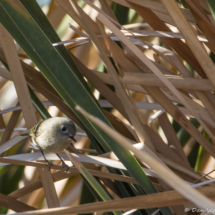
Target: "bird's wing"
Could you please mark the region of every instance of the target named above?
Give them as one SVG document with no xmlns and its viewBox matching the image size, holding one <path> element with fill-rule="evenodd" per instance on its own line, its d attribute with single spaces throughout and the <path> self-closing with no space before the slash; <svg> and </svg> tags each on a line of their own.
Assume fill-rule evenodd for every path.
<svg viewBox="0 0 215 215">
<path fill-rule="evenodd" d="M 40 146 L 35 142 L 33 136 L 31 139 L 32 141 L 30 145 L 30 148 L 37 149 L 37 150 L 41 150 Z"/>
<path fill-rule="evenodd" d="M 29 136 L 30 135 L 30 131 L 28 129 L 27 131 L 20 134 L 18 135 L 21 136 Z"/>
<path fill-rule="evenodd" d="M 29 133 L 30 136 L 33 136 L 38 137 L 42 135 L 44 131 L 44 130 L 41 129 L 40 126 L 43 121 L 40 122 L 36 125 L 33 126 Z"/>
</svg>

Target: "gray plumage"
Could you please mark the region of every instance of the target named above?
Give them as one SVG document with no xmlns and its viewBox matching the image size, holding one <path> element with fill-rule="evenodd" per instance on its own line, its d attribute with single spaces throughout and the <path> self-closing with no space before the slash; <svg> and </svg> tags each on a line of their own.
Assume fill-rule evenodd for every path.
<svg viewBox="0 0 215 215">
<path fill-rule="evenodd" d="M 34 127 L 32 129 L 30 133 L 30 134 L 32 141 L 31 147 L 35 149 L 41 149 L 46 152 L 58 153 L 69 147 L 70 144 L 73 139 L 75 141 L 74 137 L 76 133 L 76 128 L 74 124 L 70 119 L 61 117 L 54 117 L 45 120 L 41 122 Z"/>
<path fill-rule="evenodd" d="M 74 137 L 76 133 L 76 128 L 74 124 L 70 119 L 61 117 L 53 117 L 42 121 L 33 127 L 29 133 L 31 137 L 32 142 L 30 147 L 35 149 L 40 150 L 43 155 L 45 160 L 48 164 L 49 168 L 50 169 L 52 165 L 45 157 L 44 153 L 42 152 L 48 152 L 55 153 L 59 157 L 62 162 L 62 166 L 67 166 L 67 170 L 69 168 L 58 154 L 58 152 L 60 152 L 68 148 L 72 141 L 72 140 L 76 142 L 75 138 Z"/>
</svg>

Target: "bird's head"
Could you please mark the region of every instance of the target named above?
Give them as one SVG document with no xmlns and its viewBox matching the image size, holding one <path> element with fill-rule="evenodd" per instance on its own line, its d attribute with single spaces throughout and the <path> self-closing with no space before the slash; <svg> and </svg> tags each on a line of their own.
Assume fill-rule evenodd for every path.
<svg viewBox="0 0 215 215">
<path fill-rule="evenodd" d="M 59 127 L 57 128 L 61 130 L 61 132 L 62 136 L 66 137 L 76 142 L 76 139 L 74 137 L 76 133 L 76 129 L 75 125 L 70 119 L 66 118 L 61 118 L 59 122 L 58 123 Z"/>
</svg>

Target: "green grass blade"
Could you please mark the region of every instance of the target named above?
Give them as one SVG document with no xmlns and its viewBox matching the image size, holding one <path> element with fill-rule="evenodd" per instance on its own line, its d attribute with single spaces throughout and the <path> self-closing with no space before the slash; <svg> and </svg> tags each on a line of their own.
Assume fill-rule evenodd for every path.
<svg viewBox="0 0 215 215">
<path fill-rule="evenodd" d="M 215 20 L 215 1 L 213 0 L 207 0 L 208 4 L 212 14 L 212 15 Z"/>
<path fill-rule="evenodd" d="M 51 117 L 51 116 L 42 103 L 35 94 L 33 90 L 29 87 L 28 86 L 29 91 L 34 107 L 36 108 L 42 119 L 46 119 Z M 0 60 L 5 67 L 9 72 L 9 68 L 7 62 L 3 61 L 3 59 L 0 59 Z"/>
<path fill-rule="evenodd" d="M 32 17 L 36 23 L 37 23 L 44 33 L 52 43 L 62 42 L 61 41 L 61 40 L 57 33 L 55 31 L 45 15 L 38 4 L 35 0 L 30 1 L 26 0 L 20 0 L 20 1 L 28 12 Z M 71 58 L 69 53 L 65 47 L 63 46 L 57 46 L 56 48 L 70 67 L 72 70 L 78 77 L 82 82 L 82 83 L 88 90 L 89 93 L 92 93 L 91 92 L 88 86 L 81 75 L 76 65 L 72 59 Z"/>
<path fill-rule="evenodd" d="M 201 171 L 202 166 L 203 162 L 203 160 L 205 152 L 204 148 L 201 146 L 199 146 L 198 155 L 195 166 L 195 170 L 197 170 Z"/>
<path fill-rule="evenodd" d="M 111 151 L 107 143 L 102 134 L 102 132 L 97 130 L 87 119 L 76 112 L 74 108 L 75 104 L 79 104 L 87 108 L 89 112 L 96 114 L 100 118 L 110 124 L 103 113 L 100 108 L 97 104 L 94 99 L 85 88 L 82 81 L 78 78 L 74 71 L 68 65 L 56 48 L 52 46 L 52 44 L 41 29 L 26 10 L 22 6 L 21 4 L 14 4 L 14 2 L 2 0 L 1 3 L 1 9 L 0 18 L 1 22 L 8 31 L 19 44 L 26 53 L 40 70 L 45 77 L 52 85 L 61 96 L 67 103 L 70 107 L 77 115 L 82 122 L 90 131 L 96 138 L 105 150 L 106 151 Z M 77 67 L 75 70 L 78 71 Z"/>
<path fill-rule="evenodd" d="M 51 117 L 51 116 L 40 100 L 38 98 L 32 89 L 29 86 L 29 90 L 32 101 L 34 106 L 42 118 L 44 120 Z"/>
<path fill-rule="evenodd" d="M 90 191 L 91 193 L 90 197 L 92 195 L 99 201 L 103 201 L 99 194 L 98 194 L 87 180 L 86 178 L 85 180 L 85 177 L 81 175 L 82 179 L 83 179 L 84 183 L 88 189 L 89 190 L 88 194 L 89 194 Z M 111 212 L 107 212 L 107 215 L 112 215 L 115 213 Z M 82 203 L 80 199 L 80 204 L 84 204 L 84 202 Z M 87 195 L 86 193 L 83 193 L 83 195 Z M 87 197 L 85 196 L 84 198 L 88 198 L 88 196 Z"/>
<path fill-rule="evenodd" d="M 104 201 L 106 201 L 111 200 L 111 199 L 107 193 L 105 191 L 95 179 L 84 167 L 74 156 L 69 153 L 69 151 L 65 150 L 64 150 L 68 157 L 77 168 L 80 172 L 82 175 L 94 189 L 99 195 L 103 200 Z M 118 211 L 116 212 L 112 212 L 116 215 L 120 215 L 122 213 Z"/>
</svg>

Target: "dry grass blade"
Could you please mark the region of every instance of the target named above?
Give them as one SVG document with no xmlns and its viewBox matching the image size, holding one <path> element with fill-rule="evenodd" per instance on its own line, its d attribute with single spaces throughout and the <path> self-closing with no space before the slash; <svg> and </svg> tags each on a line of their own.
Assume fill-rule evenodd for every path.
<svg viewBox="0 0 215 215">
<path fill-rule="evenodd" d="M 174 39 L 174 40 L 167 38 L 163 38 L 163 42 L 164 41 L 168 44 L 175 50 L 176 50 L 179 55 L 194 68 L 201 77 L 206 78 L 206 76 L 199 63 L 195 58 L 193 54 L 190 50 L 189 47 L 180 40 L 178 39 Z M 165 25 L 166 24 L 155 15 L 151 10 L 146 7 L 142 6 L 139 6 L 129 1 L 129 3 L 132 7 L 132 8 L 136 10 L 138 14 L 142 16 L 146 22 L 150 24 L 150 25 L 154 30 L 165 31 L 171 31 L 169 27 Z M 161 6 L 163 6 L 162 3 Z"/>
<path fill-rule="evenodd" d="M 129 39 L 134 41 L 136 40 L 132 37 L 143 37 L 153 36 L 163 38 L 167 38 L 176 39 L 180 38 L 183 39 L 183 37 L 181 34 L 177 33 L 160 31 L 146 31 L 142 30 L 136 31 L 131 31 L 127 32 L 127 30 L 120 30 L 125 36 L 130 37 L 132 38 Z M 61 42 L 53 43 L 53 46 L 59 46 L 65 44 L 70 44 L 68 45 L 68 49 L 71 50 L 75 48 L 76 47 L 89 43 L 89 41 L 87 40 L 91 39 L 87 36 L 83 37 L 81 37 L 69 40 L 66 40 Z M 118 41 L 118 39 L 115 34 L 107 34 L 107 36 L 114 40 Z M 200 42 L 208 42 L 206 39 L 201 37 L 202 36 L 197 36 Z M 100 35 L 97 35 L 98 38 L 102 38 L 104 36 Z M 69 45 L 73 44 L 76 43 L 78 44 L 71 47 Z M 140 43 L 141 43 L 140 40 L 136 39 Z M 121 26 L 122 28 L 124 27 L 122 26 Z M 105 32 L 107 33 L 107 31 Z M 4 74 L 3 72 L 2 74 Z M 146 42 L 147 44 L 147 41 Z"/>
<path fill-rule="evenodd" d="M 100 14 L 96 17 L 102 22 L 116 34 L 118 38 L 120 38 L 123 42 L 136 56 L 140 60 L 150 68 L 155 74 L 176 96 L 187 108 L 191 110 L 189 107 L 189 106 L 185 100 L 184 100 L 180 94 L 176 89 L 167 79 L 157 67 L 152 64 L 144 54 L 134 45 L 109 21 L 104 15 Z"/>
<path fill-rule="evenodd" d="M 213 72 L 211 71 L 214 71 L 215 67 L 212 61 L 209 57 L 205 49 L 202 44 L 198 41 L 195 34 L 193 30 L 181 12 L 176 2 L 175 1 L 167 0 L 162 0 L 163 3 L 167 9 L 170 15 L 171 15 L 184 38 L 185 38 L 186 42 L 192 51 L 198 61 L 209 79 L 210 79 L 211 83 L 215 86 L 215 76 Z"/>
<path fill-rule="evenodd" d="M 0 154 L 4 153 L 6 151 L 18 143 L 27 138 L 26 136 L 15 136 L 15 137 L 11 139 L 6 142 L 1 146 L 0 147 Z"/>
<path fill-rule="evenodd" d="M 196 190 L 194 189 L 186 183 L 176 175 L 169 169 L 167 168 L 156 160 L 149 154 L 143 151 L 140 151 L 134 148 L 123 136 L 119 134 L 97 118 L 89 114 L 85 111 L 79 107 L 77 107 L 77 111 L 78 110 L 106 132 L 120 144 L 126 148 L 127 149 L 132 151 L 137 158 L 146 163 L 170 186 L 174 189 L 176 190 L 186 198 L 192 202 L 200 207 L 205 209 L 210 208 L 214 208 L 214 203 L 207 198 Z"/>
<path fill-rule="evenodd" d="M 133 53 L 141 62 L 149 67 L 154 74 L 158 76 L 158 77 L 168 88 L 184 105 L 189 111 L 193 113 L 195 117 L 204 127 L 204 128 L 208 133 L 213 140 L 215 140 L 215 136 L 214 135 L 204 122 L 193 109 L 192 109 L 187 101 L 183 96 L 167 79 L 157 67 L 149 61 L 147 57 L 131 42 L 102 14 L 100 14 L 96 17 L 101 20 L 100 21 L 104 22 L 106 26 L 112 30 L 117 36 Z M 175 111 L 171 108 L 169 107 L 171 106 L 173 107 L 170 103 L 168 108 L 166 103 L 165 106 L 167 107 L 165 109 L 174 116 L 177 111 L 177 116 L 175 116 L 175 119 L 179 121 L 184 125 L 186 129 L 190 129 L 193 134 L 194 132 L 196 137 L 197 135 L 199 140 L 200 138 L 202 142 L 198 141 L 211 153 L 215 157 L 214 150 L 209 143 L 206 143 L 206 139 L 199 133 L 195 130 L 193 126 L 189 123 L 188 122 L 184 116 L 183 116 L 174 106 Z M 146 87 L 150 90 L 150 94 L 158 100 L 158 98 L 161 105 L 165 99 L 162 101 L 161 97 L 157 98 L 159 94 L 160 94 L 158 89 Z M 189 126 L 186 125 L 189 124 Z M 152 93 L 153 90 L 153 95 Z"/>
<path fill-rule="evenodd" d="M 82 163 L 77 160 L 68 150 L 64 150 L 64 151 L 73 164 L 75 165 L 82 175 L 88 182 L 95 191 L 101 197 L 103 201 L 107 201 L 111 200 L 110 196 L 108 194 L 98 182 L 82 164 Z M 122 213 L 119 211 L 114 211 L 112 212 L 116 215 L 120 215 Z"/>
<path fill-rule="evenodd" d="M 171 147 L 172 148 L 174 149 L 176 153 L 178 153 L 181 158 L 187 163 L 187 167 L 190 167 L 190 165 L 185 154 L 178 138 L 177 137 L 175 132 L 170 122 L 166 113 L 162 113 L 158 118 L 159 123 L 164 132 L 170 146 L 170 144 L 172 144 Z"/>
<path fill-rule="evenodd" d="M 147 0 L 139 1 L 141 0 L 129 0 L 129 2 L 134 3 L 132 4 L 137 4 L 138 6 L 142 6 L 147 8 L 151 10 L 162 20 L 173 25 L 175 25 L 175 23 L 168 13 L 168 12 L 164 6 L 164 5 L 159 2 L 158 2 Z M 188 21 L 195 23 L 197 22 L 190 11 L 183 8 L 180 8 L 181 11 Z M 123 0 L 112 0 L 112 1 L 127 7 L 130 7 L 130 4 L 126 2 L 128 1 Z"/>
<path fill-rule="evenodd" d="M 174 86 L 175 87 L 179 89 L 199 90 L 206 91 L 214 91 L 215 89 L 208 79 L 197 79 L 190 77 L 183 77 L 175 75 L 165 75 L 165 76 Z M 124 77 L 123 78 L 123 82 L 126 84 L 136 84 L 146 86 L 151 86 L 164 87 L 165 85 L 157 76 L 153 74 L 135 73 L 125 73 Z"/>
<path fill-rule="evenodd" d="M 94 32 L 88 27 L 87 23 L 87 19 L 84 19 L 83 11 L 75 4 L 71 3 L 76 10 L 83 23 L 87 25 L 85 25 L 86 30 L 94 44 L 96 49 L 98 49 L 98 52 L 103 62 L 106 67 L 114 86 L 121 99 L 122 103 L 125 108 L 125 110 L 136 130 L 138 136 L 141 142 L 145 140 L 149 147 L 153 149 L 154 148 L 152 144 L 151 140 L 148 136 L 147 132 L 145 131 L 141 117 L 134 103 L 125 90 L 123 85 L 114 67 L 106 54 L 104 46 L 97 38 L 95 32 Z"/>
<path fill-rule="evenodd" d="M 202 31 L 208 40 L 208 44 L 207 45 L 210 49 L 211 51 L 215 52 L 215 48 L 214 35 L 215 37 L 214 27 L 209 20 L 203 8 L 200 3 L 201 2 L 196 2 L 194 5 L 192 1 L 186 0 L 186 2 L 188 5 L 190 9 Z"/>
<path fill-rule="evenodd" d="M 82 29 L 85 29 L 85 25 L 84 27 L 83 23 L 80 18 L 77 14 L 75 10 L 73 8 L 68 0 L 54 0 L 63 8 L 61 9 L 65 10 L 68 15 L 72 17 L 75 21 L 75 22 L 79 24 L 79 27 L 80 25 Z M 87 19 L 88 23 L 92 28 L 92 30 L 96 32 L 97 33 L 99 33 L 97 25 L 95 24 L 91 18 L 84 13 L 83 14 L 84 18 Z"/>
<path fill-rule="evenodd" d="M 16 155 L 4 158 L 0 158 L 1 163 L 0 166 L 4 166 L 8 164 L 7 163 L 11 164 L 24 165 L 32 166 L 44 168 L 44 167 L 48 168 L 46 164 L 37 163 L 33 162 L 28 162 L 31 161 L 40 160 L 44 160 L 43 156 L 39 153 L 32 153 L 28 154 Z M 78 160 L 84 163 L 93 164 L 103 166 L 111 167 L 119 169 L 126 170 L 122 163 L 116 160 L 108 159 L 104 157 L 92 156 L 79 154 L 77 155 L 76 155 Z M 195 180 L 200 178 L 200 176 L 191 170 L 186 167 L 183 166 L 183 163 L 177 163 L 170 160 L 166 157 L 159 155 L 160 158 L 169 166 L 174 169 L 179 171 L 192 178 L 191 182 Z M 148 176 L 157 178 L 159 176 L 149 169 L 143 168 L 143 169 Z M 57 159 L 56 155 L 48 153 L 45 153 L 46 158 L 50 160 L 56 160 Z M 134 144 L 134 145 L 137 149 L 142 150 L 144 145 L 143 143 L 138 143 L 140 144 Z M 61 157 L 65 160 L 68 160 L 67 156 L 63 153 L 59 153 Z M 60 170 L 62 169 L 58 166 L 52 168 L 55 169 Z"/>
<path fill-rule="evenodd" d="M 192 108 L 195 108 L 198 113 L 203 119 L 207 119 L 207 122 L 214 126 L 214 122 L 213 119 L 212 121 L 210 116 L 204 108 L 193 101 L 194 100 L 189 99 L 189 102 Z M 167 102 L 160 102 L 160 103 L 163 107 L 150 103 L 146 103 L 138 104 L 137 102 L 137 107 L 140 109 L 149 109 L 160 110 L 164 110 L 166 109 L 169 113 L 173 113 L 169 110 L 171 109 L 166 108 L 165 103 Z M 143 89 L 142 85 L 130 84 L 126 84 L 127 89 L 139 92 L 146 94 L 152 94 L 152 91 L 147 88 L 148 92 Z M 108 84 L 112 85 L 112 83 L 108 75 L 100 72 L 93 71 L 94 74 L 105 83 Z M 133 80 L 133 78 L 135 79 L 137 78 L 133 77 L 133 73 L 127 73 L 126 71 L 124 78 L 123 77 L 123 82 L 129 82 Z M 194 115 L 186 109 L 182 107 L 178 107 L 178 108 L 185 116 L 194 118 Z M 179 102 L 176 98 L 165 92 L 167 92 L 166 88 L 162 88 L 163 91 L 169 99 L 175 102 Z M 153 76 L 154 78 L 153 74 L 134 73 L 134 77 L 136 74 L 142 81 L 141 76 L 143 76 L 147 78 Z M 146 88 L 146 85 L 154 85 L 150 80 L 145 86 Z M 157 96 L 155 98 L 157 101 L 161 94 L 161 92 L 159 95 L 157 92 Z M 129 81 L 126 77 L 130 77 Z M 152 80 L 158 80 L 156 79 L 158 78 L 154 79 Z M 201 86 L 199 86 L 200 90 Z M 172 105 L 174 104 L 170 104 L 168 105 Z M 172 116 L 174 117 L 174 113 Z M 144 79 L 143 82 L 144 84 Z"/>
<path fill-rule="evenodd" d="M 44 214 L 48 215 L 55 214 L 75 214 L 79 213 L 102 212 L 106 212 L 114 210 L 127 210 L 135 208 L 140 209 L 155 207 L 162 207 L 172 205 L 190 204 L 191 202 L 175 191 L 167 191 L 169 192 L 164 192 L 156 194 L 153 194 L 145 196 L 132 197 L 123 199 L 109 201 L 107 202 L 102 202 L 86 204 L 78 206 L 70 207 L 65 207 L 53 209 L 45 209 L 36 211 L 20 213 L 15 213 L 18 215 L 25 215 L 29 214 L 36 215 Z M 204 195 L 207 196 L 212 199 L 214 199 L 215 198 L 214 194 L 214 190 L 210 187 L 199 188 L 199 193 L 203 193 L 200 195 Z"/>
<path fill-rule="evenodd" d="M 70 24 L 70 28 L 74 30 L 79 36 L 83 37 L 87 37 L 87 35 L 74 26 Z"/>
<path fill-rule="evenodd" d="M 12 80 L 11 74 L 10 74 L 6 68 L 5 69 L 1 63 L 0 64 L 0 76 L 1 76 L 6 79 L 8 80 Z"/>
<path fill-rule="evenodd" d="M 15 85 L 16 91 L 18 95 L 19 101 L 22 108 L 23 114 L 26 122 L 27 128 L 31 129 L 30 128 L 37 124 L 37 118 L 36 120 L 35 110 L 32 103 L 23 71 L 14 42 L 12 38 L 2 25 L 0 25 L 0 37 L 3 48 L 10 70 L 12 77 L 12 79 Z M 46 194 L 47 202 L 48 200 L 49 207 L 54 207 L 59 206 L 59 203 L 55 188 L 53 182 L 53 180 L 50 173 L 41 169 L 39 169 L 42 180 L 44 186 L 44 190 Z M 10 144 L 5 143 L 2 147 L 5 145 L 7 146 Z"/>
<path fill-rule="evenodd" d="M 42 94 L 64 113 L 71 119 L 79 126 L 82 128 L 83 126 L 77 117 L 68 106 L 62 99 L 54 89 L 45 78 L 32 67 L 21 61 L 22 66 L 24 70 L 26 81 L 32 86 Z M 123 133 L 127 138 L 134 139 L 133 136 L 125 126 L 117 119 L 112 115 L 110 113 L 106 112 L 107 117 L 112 123 L 116 130 L 117 130 Z M 113 99 L 117 97 L 112 95 L 115 95 L 113 93 L 107 97 L 112 99 L 110 99 L 111 102 L 112 100 L 114 105 L 114 106 L 118 107 L 121 113 L 122 112 L 123 114 L 123 108 L 117 100 L 113 101 Z M 0 50 L 0 56 L 5 60 L 4 56 L 1 49 Z M 106 90 L 105 96 L 110 90 L 105 87 L 103 90 Z M 86 76 L 89 78 L 90 74 Z M 98 81 L 97 86 L 100 85 Z M 1 147 L 0 149 L 0 154 L 1 152 Z"/>
<path fill-rule="evenodd" d="M 124 182 L 137 184 L 136 180 L 134 178 L 115 174 L 103 172 L 95 170 L 87 169 L 90 173 L 92 175 L 100 178 L 104 178 L 108 179 L 121 181 Z M 18 190 L 8 195 L 11 197 L 16 199 L 21 197 L 42 187 L 42 185 L 41 180 L 36 180 L 38 181 L 33 182 Z M 53 177 L 54 182 L 73 176 L 80 173 L 76 167 L 69 167 L 68 172 L 66 175 L 62 168 L 62 167 L 58 165 L 53 165 L 51 169 L 60 170 L 59 174 L 55 173 L 52 175 Z M 34 167 L 43 168 L 47 172 L 48 168 L 46 164 L 41 162 L 34 162 L 18 160 L 4 158 L 0 158 L 1 163 L 6 163 L 18 165 L 30 166 Z"/>
<path fill-rule="evenodd" d="M 122 51 L 117 45 L 107 38 L 106 38 L 108 45 L 107 45 L 109 48 L 111 52 L 115 57 L 113 58 L 117 61 L 126 69 L 135 70 L 140 71 L 135 66 L 125 58 Z M 149 136 L 149 137 L 154 145 L 154 146 L 156 149 L 158 151 L 165 154 L 167 156 L 171 154 L 168 149 L 159 137 L 155 135 L 147 125 L 143 123 L 142 126 L 143 128 Z M 174 159 L 175 159 L 176 163 L 177 157 L 178 159 L 177 155 L 175 155 L 171 157 Z M 133 105 L 136 110 L 136 105 L 135 107 L 133 103 Z M 136 125 L 135 128 L 137 128 L 137 124 L 134 125 Z M 145 146 L 145 151 L 147 147 Z M 180 158 L 178 161 L 179 162 L 180 162 Z M 122 58 L 121 59 L 121 60 L 118 59 Z M 104 37 L 105 39 L 105 34 Z M 103 33 L 104 35 L 104 32 Z M 146 142 L 147 144 L 147 141 Z"/>
<path fill-rule="evenodd" d="M 205 84 L 207 83 L 207 86 L 211 86 L 211 90 L 209 91 L 215 91 L 213 90 L 212 89 L 212 85 L 209 80 L 203 79 L 195 79 L 191 77 L 188 76 L 187 72 L 186 74 L 183 74 L 188 77 L 182 77 L 174 75 L 165 75 L 176 88 L 186 90 L 184 89 L 188 89 L 195 90 L 195 94 L 197 95 L 204 105 L 208 111 L 213 120 L 215 119 L 214 107 L 210 100 L 208 98 L 204 93 L 199 91 L 202 88 L 199 86 L 206 86 Z M 123 82 L 129 84 L 140 84 L 143 86 L 156 86 L 161 87 L 166 86 L 159 79 L 151 74 L 147 74 L 129 73 L 125 73 L 124 77 L 123 78 Z M 144 76 L 143 80 L 141 77 L 143 77 Z M 201 118 L 204 119 L 204 116 Z M 181 86 L 179 86 L 180 84 L 181 82 Z M 191 75 L 190 74 L 188 71 L 189 75 Z"/>
<path fill-rule="evenodd" d="M 120 181 L 130 183 L 137 184 L 136 180 L 135 179 L 131 177 L 114 174 L 93 170 L 88 169 L 89 172 L 94 176 L 98 177 L 102 179 L 108 179 Z M 13 192 L 14 193 L 9 194 L 10 197 L 17 199 L 34 191 L 42 187 L 42 183 L 41 180 L 37 180 L 37 181 L 31 183 L 20 189 Z M 56 182 L 62 180 L 66 178 L 69 178 L 80 173 L 79 172 L 75 167 L 70 167 L 70 169 L 69 171 L 66 175 L 64 171 L 62 173 L 62 171 L 52 174 L 54 182 Z M 61 170 L 63 169 L 59 166 L 56 166 L 56 169 Z M 70 172 L 71 170 L 71 173 L 69 173 Z M 54 167 L 55 169 L 55 166 Z"/>
<path fill-rule="evenodd" d="M 101 25 L 101 30 L 103 34 L 105 40 L 107 40 L 107 47 L 111 47 L 109 49 L 111 53 L 111 55 L 113 54 L 115 60 L 119 62 L 122 67 L 123 65 L 125 69 L 131 68 L 130 69 L 132 70 L 139 71 L 138 67 L 136 67 L 124 57 L 122 50 L 114 43 L 106 37 L 102 26 Z M 173 155 L 168 149 L 159 137 L 155 136 L 148 126 L 142 123 L 142 129 L 148 132 L 145 132 L 150 136 L 146 138 L 149 140 L 149 137 L 153 143 L 157 145 L 155 146 L 157 150 L 163 152 L 166 156 L 170 155 L 172 159 L 176 162 L 181 162 L 181 159 L 175 154 Z M 129 97 L 126 98 L 128 98 L 127 103 L 125 98 L 123 98 L 127 108 L 128 110 L 128 106 L 130 109 L 130 114 L 128 116 L 133 117 L 133 121 L 132 121 L 136 129 L 141 127 L 139 126 L 138 125 L 136 115 L 131 115 L 131 113 L 134 113 L 132 109 L 133 105 L 134 110 L 137 107 L 133 104 L 131 107 L 129 106 L 128 105 Z M 126 95 L 122 89 L 124 88 L 120 85 L 120 80 L 118 76 L 116 76 L 116 72 L 111 74 L 114 79 L 115 86 L 119 87 L 117 88 L 120 92 L 120 95 L 123 95 Z M 100 49 L 100 53 L 103 53 L 102 58 L 107 60 L 104 62 L 108 62 L 105 54 L 100 46 L 99 51 Z M 107 68 L 112 68 L 114 72 L 113 66 L 109 62 Z M 96 39 L 95 35 L 91 34 L 90 35 L 94 38 L 93 40 L 95 43 Z M 145 150 L 147 150 L 146 147 L 145 145 Z M 98 41 L 96 43 L 98 46 Z M 139 117 L 139 113 L 136 111 L 137 112 Z M 114 55 L 114 51 L 116 51 L 115 53 Z M 121 59 L 121 63 L 120 61 L 119 59 Z M 154 155 L 153 155 L 153 156 L 157 157 Z M 121 97 L 122 100 L 122 96 Z"/>
<path fill-rule="evenodd" d="M 37 209 L 26 204 L 16 200 L 15 199 L 8 196 L 4 195 L 0 193 L 0 205 L 8 208 L 16 212 L 20 212 L 29 211 L 35 210 Z"/>
<path fill-rule="evenodd" d="M 79 67 L 81 72 L 88 80 L 94 86 L 113 106 L 114 107 L 128 120 L 129 120 L 129 118 L 118 96 L 105 85 L 97 76 L 93 74 L 93 72 L 86 67 L 83 63 L 73 55 L 71 55 L 73 59 L 76 63 L 78 67 Z"/>
<path fill-rule="evenodd" d="M 35 162 L 33 162 L 27 163 L 30 161 L 44 161 L 44 157 L 39 153 L 29 153 L 27 154 L 15 155 L 5 158 L 0 158 L 1 161 L 2 159 L 2 164 L 1 162 L 0 166 L 4 166 L 8 164 L 7 163 L 24 165 L 35 166 L 40 165 L 42 164 L 35 164 Z M 92 156 L 79 154 L 73 154 L 80 162 L 84 163 L 95 164 L 95 165 L 111 167 L 118 169 L 126 170 L 125 166 L 120 162 L 115 160 L 105 158 L 96 156 Z M 144 172 L 149 176 L 157 178 L 157 174 L 149 169 L 143 168 Z M 47 153 L 45 153 L 46 158 L 49 160 L 59 160 L 55 154 Z M 64 154 L 66 153 L 59 153 L 60 157 L 67 161 L 68 157 Z M 48 166 L 44 164 L 43 164 L 44 165 L 40 167 Z M 59 168 L 57 167 L 53 167 L 57 169 Z"/>
<path fill-rule="evenodd" d="M 14 129 L 14 127 L 15 127 L 21 112 L 19 109 L 18 111 L 14 111 L 12 114 L 7 126 L 5 131 L 2 137 L 0 142 L 0 146 L 4 144 L 5 142 L 9 140 Z M 17 105 L 18 107 L 18 104 Z"/>
<path fill-rule="evenodd" d="M 33 105 L 31 101 L 30 95 L 28 91 L 27 85 L 24 77 L 23 70 L 21 66 L 20 62 L 16 49 L 15 45 L 12 38 L 2 25 L 0 25 L 0 37 L 4 52 L 7 59 L 8 63 L 11 73 L 13 81 L 15 85 L 18 96 L 23 112 L 23 114 L 25 118 L 28 129 L 29 128 L 33 127 L 37 121 L 35 114 L 35 111 Z"/>
</svg>

